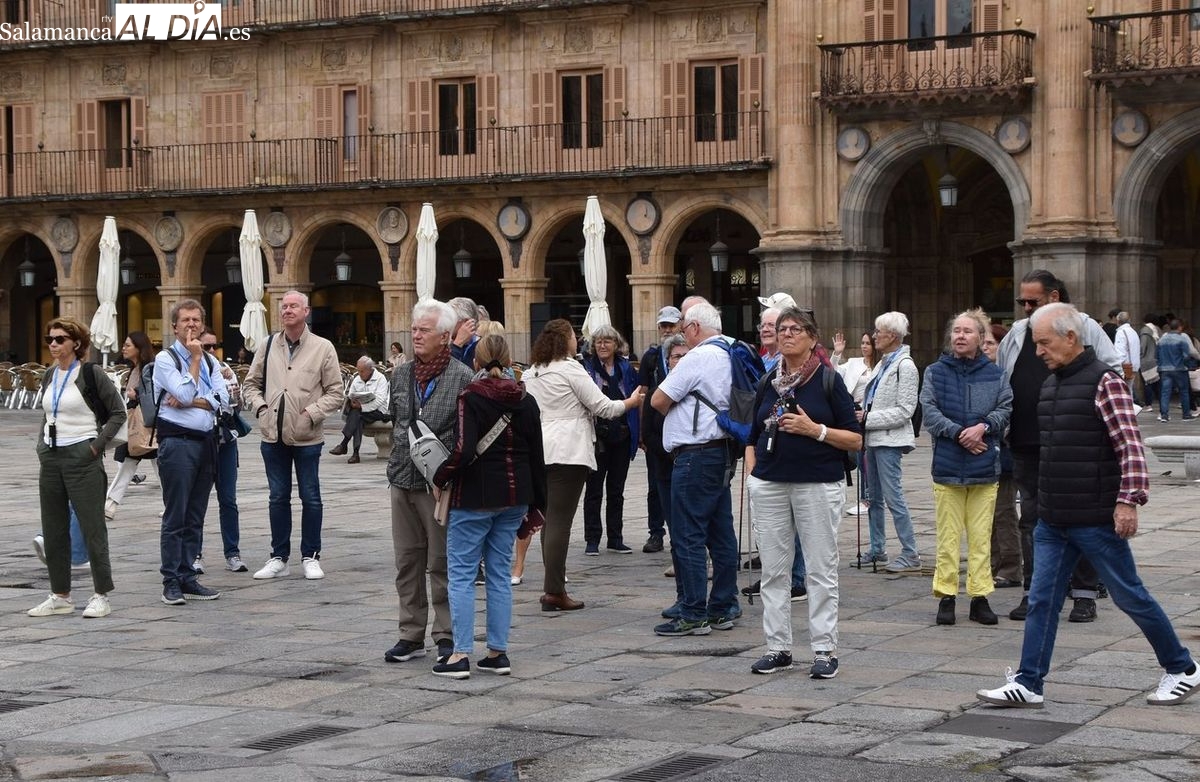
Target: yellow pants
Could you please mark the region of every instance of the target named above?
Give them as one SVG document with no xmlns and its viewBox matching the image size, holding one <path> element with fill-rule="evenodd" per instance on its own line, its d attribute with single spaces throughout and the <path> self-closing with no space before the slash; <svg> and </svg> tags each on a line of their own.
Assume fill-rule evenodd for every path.
<svg viewBox="0 0 1200 782">
<path fill-rule="evenodd" d="M 968 565 L 966 590 L 969 597 L 987 596 L 995 590 L 990 561 L 992 524 L 998 484 L 960 486 L 933 483 L 937 539 L 937 548 L 933 592 L 935 597 L 956 596 L 959 590 L 959 566 L 962 535 L 966 532 Z"/>
</svg>

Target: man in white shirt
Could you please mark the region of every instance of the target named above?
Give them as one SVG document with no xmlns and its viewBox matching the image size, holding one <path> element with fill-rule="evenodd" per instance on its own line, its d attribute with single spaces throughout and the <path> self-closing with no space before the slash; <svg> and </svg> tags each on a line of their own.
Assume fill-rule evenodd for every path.
<svg viewBox="0 0 1200 782">
<path fill-rule="evenodd" d="M 733 522 L 729 477 L 732 455 L 730 441 L 717 423 L 716 413 L 691 394 L 699 391 L 719 409 L 728 408 L 732 379 L 729 351 L 717 343 L 722 339 L 720 312 L 704 300 L 685 309 L 682 331 L 690 349 L 654 392 L 651 405 L 664 416 L 663 448 L 674 456 L 670 521 L 673 560 L 683 599 L 669 610 L 670 620 L 653 628 L 657 636 L 705 635 L 713 628 L 731 629 L 741 613 L 736 593 L 738 551 Z M 706 548 L 713 562 L 711 595 L 707 590 Z"/>
<path fill-rule="evenodd" d="M 1116 321 L 1118 325 L 1114 339 L 1114 343 L 1121 363 L 1123 376 L 1134 398 L 1138 396 L 1135 387 L 1135 379 L 1141 370 L 1141 361 L 1140 338 L 1137 332 L 1129 322 L 1130 317 L 1128 312 L 1122 311 L 1117 314 Z M 1135 414 L 1139 411 L 1135 408 Z"/>
<path fill-rule="evenodd" d="M 343 438 L 340 444 L 329 452 L 333 455 L 343 455 L 347 453 L 347 443 L 353 439 L 353 452 L 347 463 L 355 464 L 360 462 L 359 453 L 365 423 L 389 421 L 388 410 L 390 385 L 388 379 L 375 368 L 375 363 L 369 356 L 361 356 L 356 365 L 357 374 L 352 381 L 347 394 L 344 425 L 342 430 Z"/>
</svg>

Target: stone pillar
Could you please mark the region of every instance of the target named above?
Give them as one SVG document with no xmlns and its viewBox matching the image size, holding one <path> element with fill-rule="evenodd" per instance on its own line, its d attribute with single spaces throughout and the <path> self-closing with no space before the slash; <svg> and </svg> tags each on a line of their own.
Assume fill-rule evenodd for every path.
<svg viewBox="0 0 1200 782">
<path fill-rule="evenodd" d="M 172 308 L 181 300 L 190 298 L 201 301 L 205 290 L 203 285 L 165 284 L 158 287 L 162 300 L 162 325 L 163 333 L 158 335 L 148 334 L 152 341 L 160 337 L 165 348 L 174 342 L 174 332 L 170 314 Z"/>
<path fill-rule="evenodd" d="M 1131 313 L 1131 322 L 1139 323 L 1144 313 L 1156 307 L 1156 282 L 1158 278 L 1160 244 L 1137 239 L 1119 240 L 1080 238 L 1063 239 L 1028 237 L 1009 245 L 1014 257 L 1014 276 L 1016 285 L 1024 274 L 1035 269 L 1046 269 L 1064 281 L 1071 301 L 1079 310 L 1102 320 L 1113 306 L 1119 306 Z"/>
<path fill-rule="evenodd" d="M 527 362 L 535 335 L 531 334 L 530 304 L 544 301 L 545 290 L 549 281 L 546 277 L 529 278 L 506 278 L 499 281 L 504 293 L 505 327 L 513 361 Z"/>
<path fill-rule="evenodd" d="M 678 304 L 672 300 L 677 279 L 676 274 L 648 273 L 628 274 L 627 279 L 630 285 L 633 305 L 633 334 L 628 335 L 631 345 L 643 350 L 658 342 L 658 333 L 656 320 L 659 309 L 667 305 Z"/>
<path fill-rule="evenodd" d="M 851 330 L 871 324 L 876 316 L 887 310 L 884 280 L 884 253 L 831 246 L 788 246 L 776 245 L 772 247 L 760 246 L 755 252 L 759 255 L 761 290 L 768 294 L 778 291 L 789 292 L 801 307 L 813 307 L 822 335 L 822 341 L 828 343 L 836 330 Z"/>
<path fill-rule="evenodd" d="M 279 331 L 282 327 L 279 316 L 283 296 L 288 292 L 294 290 L 309 295 L 315 286 L 310 282 L 303 283 L 289 282 L 269 283 L 265 284 L 265 290 L 270 302 L 267 308 L 268 332 Z"/>
<path fill-rule="evenodd" d="M 766 54 L 764 94 L 770 96 L 766 107 L 774 119 L 770 126 L 775 130 L 774 158 L 787 164 L 773 166 L 770 172 L 768 230 L 813 232 L 818 224 L 817 212 L 821 200 L 818 196 L 818 145 L 816 124 L 820 108 L 811 97 L 812 86 L 819 84 L 818 65 L 819 51 L 814 43 L 820 30 L 817 20 L 822 4 L 816 0 L 769 3 L 767 40 L 773 41 Z M 825 18 L 831 20 L 836 17 L 830 12 Z"/>
<path fill-rule="evenodd" d="M 415 282 L 410 280 L 398 282 L 381 282 L 380 286 L 383 296 L 385 338 L 384 355 L 388 355 L 390 351 L 390 342 L 400 341 L 406 356 L 412 357 L 411 330 L 411 314 L 416 302 Z"/>
<path fill-rule="evenodd" d="M 98 307 L 98 301 L 95 285 L 88 286 L 66 283 L 56 287 L 55 291 L 58 301 L 58 312 L 60 316 L 71 317 L 88 326 Z M 15 288 L 18 296 L 26 289 Z M 39 341 L 42 335 L 38 334 Z"/>
</svg>

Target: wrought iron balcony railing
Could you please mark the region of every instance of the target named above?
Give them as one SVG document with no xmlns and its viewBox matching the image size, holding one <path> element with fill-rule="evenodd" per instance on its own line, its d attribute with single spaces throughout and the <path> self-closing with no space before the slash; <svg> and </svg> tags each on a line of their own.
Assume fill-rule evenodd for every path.
<svg viewBox="0 0 1200 782">
<path fill-rule="evenodd" d="M 309 27 L 325 27 L 335 24 L 359 24 L 450 16 L 456 17 L 533 9 L 545 9 L 614 3 L 619 0 L 223 0 L 221 22 L 225 29 L 234 27 L 260 31 Z M 112 30 L 113 0 L 26 0 L 0 3 L 0 23 L 7 24 L 7 28 L 0 27 L 0 50 L 96 43 L 94 32 L 85 35 L 76 32 L 67 39 L 47 40 L 45 30 Z M 30 31 L 41 30 L 36 41 L 26 30 L 26 24 Z"/>
<path fill-rule="evenodd" d="M 1024 91 L 1030 86 L 1033 76 L 1033 33 L 1022 30 L 1005 31 L 922 38 L 821 45 L 821 101 L 835 108 L 848 108 L 882 103 L 966 100 L 978 95 L 991 95 Z"/>
<path fill-rule="evenodd" d="M 130 197 L 372 188 L 765 169 L 770 165 L 765 142 L 765 111 L 631 119 L 603 123 L 598 129 L 558 124 L 319 138 L 299 138 L 206 144 L 183 144 L 115 149 L 44 151 L 0 155 L 0 203 Z"/>
<path fill-rule="evenodd" d="M 1092 18 L 1092 57 L 1091 78 L 1102 81 L 1119 81 L 1130 78 L 1149 78 L 1200 73 L 1200 10 L 1182 9 Z"/>
</svg>

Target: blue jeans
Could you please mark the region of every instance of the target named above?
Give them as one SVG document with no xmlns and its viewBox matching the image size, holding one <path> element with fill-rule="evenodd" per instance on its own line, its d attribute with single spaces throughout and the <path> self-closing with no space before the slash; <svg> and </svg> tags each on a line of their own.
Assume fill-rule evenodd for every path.
<svg viewBox="0 0 1200 782">
<path fill-rule="evenodd" d="M 1178 390 L 1181 399 L 1182 417 L 1188 418 L 1192 416 L 1190 401 L 1190 389 L 1189 376 L 1186 370 L 1160 370 L 1160 417 L 1169 418 L 1169 403 L 1174 390 Z"/>
<path fill-rule="evenodd" d="M 301 507 L 301 557 L 319 559 L 323 518 L 323 508 L 319 483 L 319 462 L 323 444 L 303 446 L 264 442 L 260 444 L 269 490 L 269 519 L 271 531 L 271 557 L 278 557 L 286 562 L 290 556 L 290 538 L 293 526 L 291 509 L 292 471 L 294 465 Z"/>
<path fill-rule="evenodd" d="M 886 537 L 884 511 L 885 504 L 892 514 L 897 537 L 902 547 L 902 556 L 916 562 L 919 558 L 911 519 L 902 488 L 901 460 L 903 455 L 902 448 L 878 446 L 865 449 L 867 488 L 871 501 L 868 512 L 870 540 L 869 554 L 884 554 L 886 546 Z"/>
<path fill-rule="evenodd" d="M 725 476 L 728 453 L 727 448 L 716 447 L 681 452 L 675 460 L 671 480 L 672 501 L 669 516 L 673 557 L 677 584 L 682 593 L 681 614 L 685 620 L 695 621 L 726 614 L 737 607 L 736 587 L 738 551 L 733 522 L 730 488 Z M 713 570 L 711 593 L 707 595 L 707 564 L 706 549 L 712 560 Z"/>
<path fill-rule="evenodd" d="M 69 529 L 71 544 L 71 563 L 73 567 L 89 563 L 89 555 L 85 539 L 76 513 L 72 503 L 69 507 L 69 516 L 70 520 Z"/>
<path fill-rule="evenodd" d="M 195 580 L 196 574 L 192 567 L 193 560 L 200 554 L 203 525 L 215 476 L 215 442 L 178 437 L 166 437 L 159 442 L 158 462 L 165 509 L 162 518 L 160 537 L 161 573 L 164 585 L 173 584 L 183 585 Z"/>
<path fill-rule="evenodd" d="M 1068 587 L 1068 579 L 1081 555 L 1089 559 L 1108 588 L 1114 603 L 1137 624 L 1153 648 L 1160 666 L 1170 673 L 1181 673 L 1192 665 L 1192 657 L 1182 645 L 1166 615 L 1139 578 L 1129 543 L 1117 535 L 1111 525 L 1088 527 L 1053 527 L 1039 520 L 1033 534 L 1036 565 L 1031 586 L 1018 681 L 1033 692 L 1042 695 L 1044 678 L 1048 674 L 1061 611 Z"/>
<path fill-rule="evenodd" d="M 225 558 L 240 556 L 240 543 L 239 510 L 237 504 L 237 483 L 239 463 L 238 439 L 231 439 L 219 445 L 216 478 L 216 486 L 219 509 L 220 528 Z"/>
<path fill-rule="evenodd" d="M 484 567 L 487 611 L 486 632 L 487 646 L 490 650 L 503 652 L 507 650 L 512 612 L 511 558 L 516 534 L 528 510 L 528 506 L 513 506 L 497 509 L 474 510 L 456 508 L 451 510 L 447 531 L 448 598 L 456 653 L 469 654 L 473 653 L 475 608 L 475 574 L 481 559 Z"/>
</svg>

